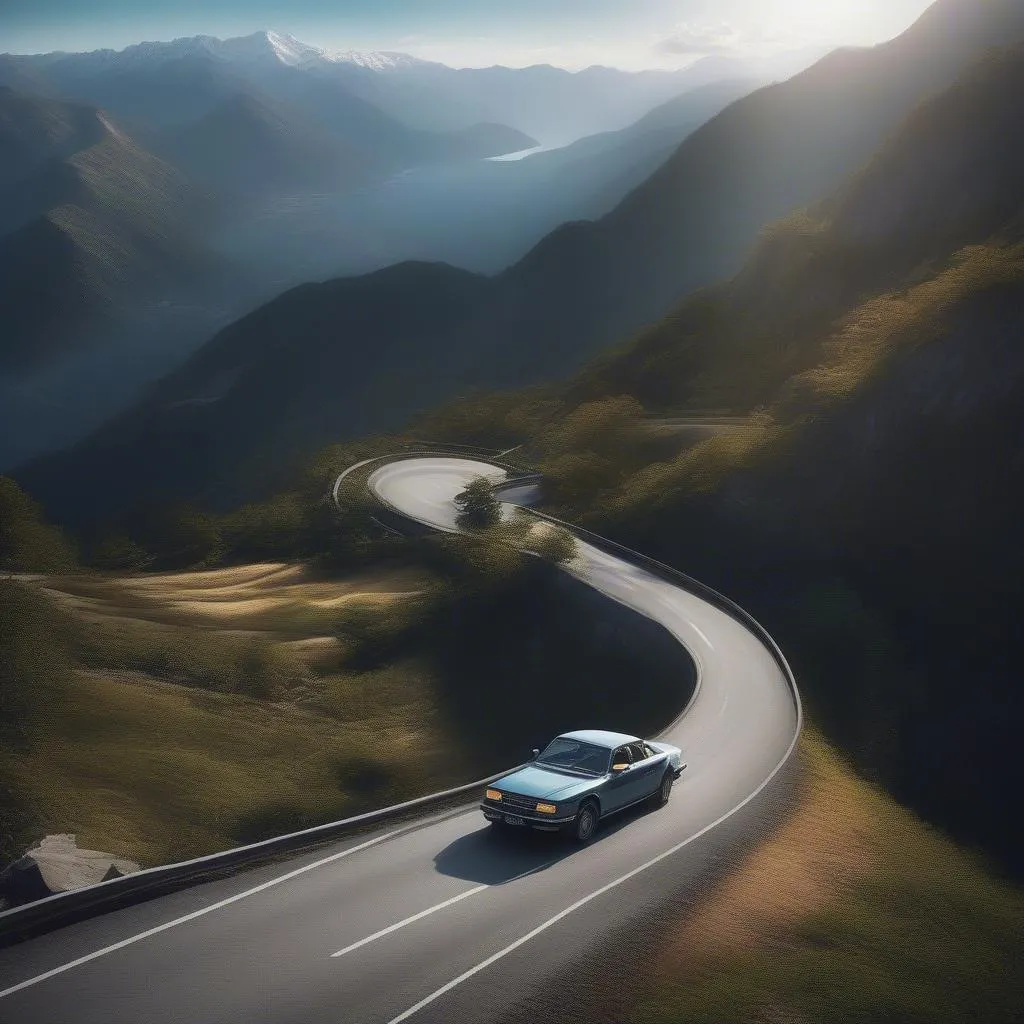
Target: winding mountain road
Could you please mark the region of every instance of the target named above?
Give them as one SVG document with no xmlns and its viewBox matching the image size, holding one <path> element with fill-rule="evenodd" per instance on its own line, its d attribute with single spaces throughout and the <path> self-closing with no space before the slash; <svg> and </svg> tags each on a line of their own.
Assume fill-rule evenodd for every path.
<svg viewBox="0 0 1024 1024">
<path fill-rule="evenodd" d="M 3 951 L 0 955 L 0 1023 L 7 1024 L 377 1024 L 495 1021 L 573 966 L 588 947 L 622 924 L 642 927 L 647 908 L 667 893 L 698 884 L 753 826 L 746 815 L 779 784 L 799 734 L 799 711 L 784 673 L 766 647 L 746 627 L 706 601 L 619 558 L 580 541 L 572 572 L 612 599 L 659 621 L 688 648 L 698 667 L 699 685 L 685 712 L 662 736 L 682 748 L 689 765 L 665 809 L 623 815 L 609 821 L 592 844 L 580 849 L 547 835 L 494 836 L 475 806 L 362 835 L 304 855 L 87 920 Z M 453 497 L 475 475 L 503 479 L 503 469 L 466 459 L 422 457 L 387 464 L 369 475 L 368 486 L 390 509 L 434 529 L 455 530 Z M 615 726 L 595 712 L 580 727 Z"/>
</svg>

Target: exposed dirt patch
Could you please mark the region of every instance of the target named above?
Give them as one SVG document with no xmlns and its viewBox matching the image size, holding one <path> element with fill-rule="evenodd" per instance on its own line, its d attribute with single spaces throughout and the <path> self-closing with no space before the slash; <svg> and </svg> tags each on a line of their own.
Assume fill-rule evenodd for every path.
<svg viewBox="0 0 1024 1024">
<path fill-rule="evenodd" d="M 140 588 L 160 590 L 164 589 L 175 590 L 191 589 L 214 590 L 272 586 L 276 587 L 286 583 L 303 580 L 306 576 L 306 571 L 302 566 L 285 563 L 256 563 L 247 565 L 227 567 L 213 570 L 171 573 L 157 573 L 145 576 L 129 577 L 132 585 Z"/>
<path fill-rule="evenodd" d="M 343 648 L 339 640 L 332 637 L 312 637 L 283 643 L 282 647 L 309 668 L 314 669 L 322 668 L 334 664 Z"/>
<path fill-rule="evenodd" d="M 119 576 L 79 576 L 57 577 L 47 580 L 46 590 L 73 612 L 91 621 L 143 622 L 155 625 L 284 634 L 292 638 L 325 638 L 324 614 L 348 606 L 368 604 L 380 607 L 417 596 L 427 583 L 422 573 L 397 569 L 336 579 L 318 578 L 301 565 L 267 563 L 196 572 Z"/>
</svg>

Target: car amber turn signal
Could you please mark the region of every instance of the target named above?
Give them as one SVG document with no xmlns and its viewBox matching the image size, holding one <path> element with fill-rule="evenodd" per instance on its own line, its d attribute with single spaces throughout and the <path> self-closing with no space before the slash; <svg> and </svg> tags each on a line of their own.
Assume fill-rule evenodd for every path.
<svg viewBox="0 0 1024 1024">
<path fill-rule="evenodd" d="M 495 801 L 499 801 L 503 798 L 501 792 L 494 789 L 487 789 L 485 795 L 487 799 Z"/>
<path fill-rule="evenodd" d="M 556 805 L 545 803 L 538 803 L 536 806 L 536 811 L 540 813 L 553 814 L 557 812 L 557 808 Z"/>
</svg>

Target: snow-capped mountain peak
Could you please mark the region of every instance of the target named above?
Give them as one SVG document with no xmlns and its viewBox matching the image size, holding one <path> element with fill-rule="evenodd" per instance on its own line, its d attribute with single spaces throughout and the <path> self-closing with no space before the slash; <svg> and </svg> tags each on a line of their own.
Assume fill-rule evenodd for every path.
<svg viewBox="0 0 1024 1024">
<path fill-rule="evenodd" d="M 387 71 L 411 67 L 428 63 L 403 53 L 388 51 L 369 51 L 342 50 L 338 51 L 324 51 L 324 57 L 334 63 L 343 63 L 377 71 Z"/>
<path fill-rule="evenodd" d="M 293 66 L 304 64 L 323 57 L 325 52 L 318 48 L 302 42 L 289 34 L 272 31 L 268 31 L 262 34 L 277 58 L 282 63 Z"/>
<path fill-rule="evenodd" d="M 228 60 L 245 62 L 271 59 L 288 66 L 301 66 L 322 58 L 322 50 L 297 40 L 289 34 L 273 31 L 261 31 L 245 36 L 219 40 L 211 50 L 215 55 Z"/>
<path fill-rule="evenodd" d="M 53 60 L 70 59 L 99 71 L 115 67 L 120 69 L 157 64 L 170 60 L 185 58 L 206 58 L 243 66 L 273 63 L 300 68 L 312 68 L 318 65 L 347 65 L 372 71 L 385 72 L 426 66 L 431 63 L 400 52 L 387 51 L 329 50 L 302 42 L 290 34 L 273 30 L 263 30 L 248 35 L 222 39 L 207 35 L 181 37 L 168 41 L 148 41 L 131 45 L 119 51 L 107 49 L 75 54 L 58 53 L 49 55 Z"/>
<path fill-rule="evenodd" d="M 99 65 L 114 65 L 125 67 L 185 57 L 203 57 L 243 64 L 258 63 L 271 60 L 290 66 L 302 66 L 326 59 L 323 50 L 299 41 L 289 34 L 273 31 L 260 31 L 249 35 L 222 39 L 206 35 L 179 38 L 169 41 L 144 42 L 129 46 L 120 51 L 102 50 L 74 56 L 88 59 Z"/>
<path fill-rule="evenodd" d="M 352 50 L 332 51 L 305 43 L 286 33 L 270 30 L 243 37 L 225 40 L 219 44 L 220 55 L 235 59 L 264 57 L 271 55 L 283 64 L 291 66 L 305 66 L 322 61 L 337 64 L 348 64 L 375 71 L 386 71 L 409 67 L 425 63 L 403 53 L 387 51 L 362 51 Z"/>
</svg>

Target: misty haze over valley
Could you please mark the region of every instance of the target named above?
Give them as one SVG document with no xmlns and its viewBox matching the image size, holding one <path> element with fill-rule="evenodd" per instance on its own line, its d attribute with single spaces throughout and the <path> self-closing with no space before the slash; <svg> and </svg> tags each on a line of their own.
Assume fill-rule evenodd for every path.
<svg viewBox="0 0 1024 1024">
<path fill-rule="evenodd" d="M 708 57 L 683 71 L 629 73 L 601 67 L 574 74 L 551 67 L 456 70 L 397 54 L 329 54 L 277 32 L 225 40 L 203 37 L 84 54 L 0 57 L 0 110 L 7 126 L 0 134 L 0 266 L 20 267 L 0 287 L 0 314 L 13 332 L 0 346 L 0 469 L 75 441 L 137 396 L 145 385 L 175 367 L 224 325 L 295 284 L 342 275 L 358 275 L 407 260 L 441 261 L 488 275 L 506 268 L 561 222 L 600 217 L 652 172 L 692 130 L 770 76 L 786 75 L 813 59 L 808 52 L 766 60 Z M 52 321 L 53 304 L 65 305 L 58 321 Z M 136 168 L 125 176 L 121 152 Z"/>
</svg>

